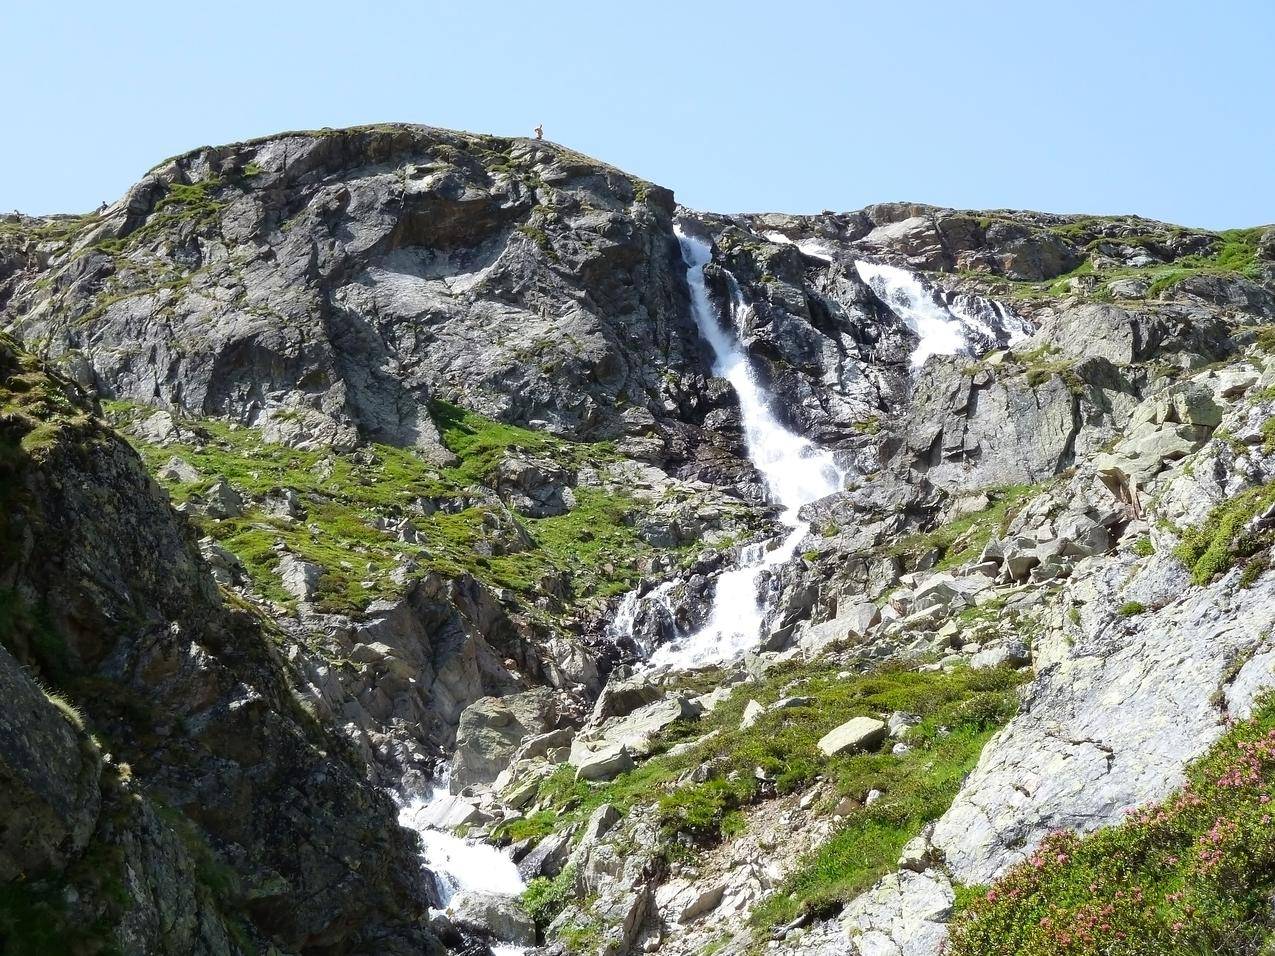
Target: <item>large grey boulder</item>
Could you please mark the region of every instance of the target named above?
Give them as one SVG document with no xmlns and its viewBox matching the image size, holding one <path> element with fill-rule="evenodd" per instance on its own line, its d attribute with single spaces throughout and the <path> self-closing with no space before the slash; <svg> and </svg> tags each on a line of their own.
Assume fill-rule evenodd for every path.
<svg viewBox="0 0 1275 956">
<path fill-rule="evenodd" d="M 558 462 L 517 453 L 507 453 L 500 461 L 490 479 L 493 488 L 519 513 L 534 518 L 557 516 L 567 513 L 575 503 L 571 488 L 575 481 L 575 474 Z"/>
<path fill-rule="evenodd" d="M 449 795 L 439 799 L 431 800 L 416 813 L 414 822 L 417 826 L 445 830 L 452 830 L 463 825 L 481 822 L 491 818 L 478 807 L 474 801 L 458 795 Z"/>
<path fill-rule="evenodd" d="M 242 516 L 244 508 L 244 500 L 237 490 L 222 478 L 212 485 L 202 496 L 203 509 L 210 517 L 219 518 L 230 518 Z"/>
<path fill-rule="evenodd" d="M 311 602 L 315 598 L 323 571 L 321 566 L 289 554 L 284 554 L 279 560 L 278 571 L 283 589 L 299 601 L 304 603 Z"/>
<path fill-rule="evenodd" d="M 843 912 L 843 920 L 855 952 L 862 956 L 931 956 L 940 952 L 946 939 L 946 923 L 952 912 L 955 895 L 951 884 L 943 874 L 934 870 L 919 872 L 903 869 L 880 880 L 873 888 L 850 903 Z"/>
<path fill-rule="evenodd" d="M 887 729 L 885 722 L 875 718 L 861 716 L 853 718 L 830 731 L 818 741 L 817 747 L 824 755 L 829 757 L 850 751 L 871 749 L 880 743 L 885 737 Z"/>
<path fill-rule="evenodd" d="M 970 658 L 970 666 L 974 669 L 990 669 L 1000 667 L 1018 667 L 1030 662 L 1030 652 L 1026 644 L 1015 640 L 1006 642 L 995 647 L 987 648 L 976 653 Z"/>
<path fill-rule="evenodd" d="M 461 715 L 456 736 L 456 748 L 451 769 L 451 791 L 456 794 L 473 785 L 493 783 L 508 764 L 519 746 L 526 738 L 544 734 L 554 728 L 559 719 L 557 696 L 546 687 L 500 698 L 492 697 L 481 698 L 468 706 Z"/>
<path fill-rule="evenodd" d="M 622 717 L 643 706 L 654 702 L 664 696 L 665 691 L 658 685 L 643 678 L 639 677 L 627 681 L 610 683 L 603 689 L 596 702 L 590 718 L 590 724 L 599 724 L 613 717 Z"/>
<path fill-rule="evenodd" d="M 624 744 L 605 744 L 595 748 L 583 747 L 578 750 L 573 748 L 571 763 L 577 768 L 576 779 L 598 781 L 609 780 L 632 769 L 635 765 L 629 749 Z"/>
<path fill-rule="evenodd" d="M 1083 514 L 1072 514 L 1062 517 L 1055 525 L 1055 536 L 1061 543 L 1061 553 L 1080 557 L 1085 557 L 1106 552 L 1111 546 L 1111 535 L 1107 528 L 1090 516 Z"/>
<path fill-rule="evenodd" d="M 569 748 L 573 738 L 572 731 L 565 727 L 525 738 L 511 757 L 511 764 L 554 757 L 565 748 Z"/>
<path fill-rule="evenodd" d="M 949 613 L 963 609 L 969 603 L 965 593 L 957 587 L 955 580 L 951 574 L 940 573 L 931 576 L 914 588 L 912 607 L 913 611 L 924 611 L 937 608 Z"/>
<path fill-rule="evenodd" d="M 575 827 L 570 827 L 546 836 L 518 862 L 518 870 L 524 880 L 529 881 L 537 877 L 551 877 L 557 875 L 562 869 L 570 854 Z"/>
<path fill-rule="evenodd" d="M 214 579 L 218 584 L 229 585 L 237 583 L 242 577 L 244 573 L 243 565 L 240 559 L 209 536 L 199 538 L 199 546 L 201 555 L 207 563 Z"/>
<path fill-rule="evenodd" d="M 1031 852 L 1050 829 L 1088 830 L 1119 820 L 1128 808 L 1161 798 L 1182 781 L 1185 765 L 1221 734 L 1228 718 L 1246 714 L 1260 685 L 1270 683 L 1271 630 L 1275 625 L 1275 582 L 1261 577 L 1251 588 L 1228 593 L 1221 587 L 1191 588 L 1175 559 L 1167 557 L 1131 567 L 1129 558 L 1109 561 L 1068 584 L 1082 620 L 1068 642 L 1051 648 L 1052 666 L 1042 668 L 1027 692 L 1027 703 L 984 751 L 974 772 L 935 829 L 933 842 L 944 854 L 955 879 L 964 883 L 986 883 Z M 1130 599 L 1166 606 L 1138 615 L 1135 625 L 1113 613 L 1120 601 Z"/>
<path fill-rule="evenodd" d="M 473 891 L 465 891 L 456 895 L 448 907 L 448 916 L 455 925 L 481 935 L 494 937 L 500 941 L 521 946 L 533 946 L 536 941 L 536 929 L 533 921 L 515 898 Z"/>
<path fill-rule="evenodd" d="M 580 756 L 586 752 L 623 746 L 631 756 L 642 757 L 652 752 L 660 732 L 678 720 L 694 718 L 700 715 L 702 709 L 698 703 L 681 694 L 676 694 L 638 708 L 624 716 L 609 719 L 600 724 L 588 726 L 580 731 L 573 742 L 570 761 L 579 767 Z"/>
<path fill-rule="evenodd" d="M 872 601 L 862 600 L 839 605 L 836 618 L 818 624 L 805 626 L 800 633 L 799 644 L 815 653 L 832 643 L 862 639 L 880 620 L 880 609 Z"/>
<path fill-rule="evenodd" d="M 1002 579 L 1011 582 L 1018 582 L 1026 580 L 1031 572 L 1042 561 L 1038 548 L 1039 542 L 1033 539 L 1019 537 L 1000 543 L 1002 559 Z"/>
<path fill-rule="evenodd" d="M 197 481 L 200 476 L 199 472 L 186 460 L 178 456 L 173 456 L 157 471 L 157 476 L 162 480 L 189 483 Z"/>
</svg>

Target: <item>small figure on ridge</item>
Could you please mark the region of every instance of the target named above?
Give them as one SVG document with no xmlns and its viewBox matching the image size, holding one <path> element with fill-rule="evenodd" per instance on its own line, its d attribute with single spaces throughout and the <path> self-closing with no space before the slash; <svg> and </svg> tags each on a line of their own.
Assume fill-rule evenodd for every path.
<svg viewBox="0 0 1275 956">
<path fill-rule="evenodd" d="M 543 140 L 543 123 L 535 127 L 534 131 L 536 140 Z"/>
</svg>

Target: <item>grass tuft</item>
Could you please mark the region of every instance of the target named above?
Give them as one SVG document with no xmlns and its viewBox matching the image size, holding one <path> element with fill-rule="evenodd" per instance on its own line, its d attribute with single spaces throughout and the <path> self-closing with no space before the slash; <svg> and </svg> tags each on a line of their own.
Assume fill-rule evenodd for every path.
<svg viewBox="0 0 1275 956">
<path fill-rule="evenodd" d="M 1253 556 L 1271 545 L 1273 536 L 1272 530 L 1254 528 L 1254 519 L 1275 503 L 1275 482 L 1250 489 L 1216 506 L 1209 514 L 1201 526 L 1185 531 L 1174 553 L 1190 571 L 1196 584 L 1206 585 L 1218 575 L 1223 574 L 1239 561 Z"/>
</svg>

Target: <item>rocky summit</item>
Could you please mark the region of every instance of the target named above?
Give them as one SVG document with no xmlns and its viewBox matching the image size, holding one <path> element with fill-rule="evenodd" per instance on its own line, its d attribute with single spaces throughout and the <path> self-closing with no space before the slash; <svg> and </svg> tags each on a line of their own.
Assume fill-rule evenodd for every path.
<svg viewBox="0 0 1275 956">
<path fill-rule="evenodd" d="M 671 191 L 549 142 L 390 125 L 284 134 L 173 157 L 94 215 L 0 217 L 0 952 L 132 954 L 841 954 L 894 955 L 1265 953 L 1275 937 L 1275 700 L 1275 226 L 1211 232 L 1142 219 L 884 203 L 850 213 L 723 215 L 682 208 Z"/>
</svg>

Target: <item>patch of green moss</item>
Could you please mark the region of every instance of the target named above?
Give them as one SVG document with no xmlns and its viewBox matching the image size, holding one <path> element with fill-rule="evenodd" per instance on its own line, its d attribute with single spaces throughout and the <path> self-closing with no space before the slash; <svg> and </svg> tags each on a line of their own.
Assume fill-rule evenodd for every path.
<svg viewBox="0 0 1275 956">
<path fill-rule="evenodd" d="M 602 922 L 595 917 L 584 921 L 573 921 L 562 928 L 558 934 L 557 939 L 571 956 L 591 956 L 599 951 L 602 941 Z"/>
<path fill-rule="evenodd" d="M 11 216 L 0 217 L 0 240 L 16 240 L 20 243 L 26 241 L 43 244 L 54 243 L 64 245 L 73 241 L 83 232 L 100 221 L 100 215 L 95 212 L 83 215 L 60 215 L 31 220 L 26 220 Z"/>
<path fill-rule="evenodd" d="M 1163 293 L 1171 289 L 1185 279 L 1194 274 L 1192 270 L 1181 268 L 1171 268 L 1158 273 L 1147 288 L 1146 297 L 1152 299 L 1161 297 Z"/>
<path fill-rule="evenodd" d="M 959 672 L 931 683 L 903 682 L 886 692 L 890 710 L 902 710 L 924 717 L 908 736 L 909 751 L 904 754 L 863 754 L 834 760 L 825 769 L 839 792 L 857 801 L 831 839 L 802 859 L 773 895 L 756 907 L 749 919 L 763 932 L 788 923 L 802 913 L 829 915 L 894 868 L 903 846 L 927 823 L 944 813 L 967 774 L 972 770 L 988 738 L 1016 711 L 1016 687 L 1022 678 L 1008 671 Z M 883 796 L 868 807 L 861 799 L 871 789 L 882 790 Z M 932 703 L 917 698 L 927 691 L 937 697 Z"/>
<path fill-rule="evenodd" d="M 1275 354 L 1275 327 L 1266 326 L 1258 330 L 1255 336 L 1254 345 L 1259 352 L 1266 354 Z M 1275 386 L 1271 386 L 1270 389 L 1275 389 Z"/>
<path fill-rule="evenodd" d="M 122 238 L 103 240 L 94 247 L 100 251 L 117 256 L 145 242 L 156 238 L 183 224 L 190 224 L 197 228 L 201 228 L 217 220 L 225 204 L 219 198 L 226 184 L 219 178 L 212 177 L 192 183 L 170 183 L 143 225 Z"/>
<path fill-rule="evenodd" d="M 22 877 L 0 884 L 0 952 L 17 956 L 125 956 L 115 939 L 115 929 L 130 901 L 124 882 L 124 858 L 120 849 L 94 839 L 80 856 L 61 874 L 29 878 Z M 89 913 L 73 910 L 67 896 L 72 891 L 81 898 L 88 890 L 103 904 L 98 912 Z"/>
<path fill-rule="evenodd" d="M 172 456 L 183 458 L 201 475 L 193 482 L 160 479 L 176 501 L 197 504 L 216 481 L 224 479 L 248 499 L 260 499 L 283 488 L 297 492 L 305 512 L 303 520 L 275 517 L 252 503 L 241 517 L 213 518 L 190 509 L 198 526 L 239 558 L 262 596 L 285 605 L 292 601 L 277 572 L 281 556 L 288 552 L 322 567 L 316 603 L 324 610 L 355 614 L 373 600 L 397 592 L 396 571 L 411 560 L 420 575 L 432 571 L 451 576 L 469 573 L 494 587 L 507 588 L 529 599 L 538 596 L 545 575 L 560 574 L 573 598 L 603 599 L 628 588 L 638 580 L 637 558 L 657 551 L 639 538 L 635 524 L 641 505 L 623 492 L 596 486 L 575 489 L 575 506 L 564 515 L 527 519 L 512 514 L 485 488 L 502 459 L 511 452 L 533 454 L 574 469 L 587 464 L 603 466 L 619 459 L 611 443 L 582 444 L 495 421 L 438 401 L 431 407 L 444 444 L 458 457 L 455 464 L 443 467 L 430 464 L 410 450 L 372 443 L 351 453 L 300 450 L 263 441 L 260 431 L 210 419 L 182 423 L 191 438 L 161 447 L 132 439 L 152 474 L 159 474 Z M 124 401 L 105 404 L 114 421 L 127 423 L 152 412 Z M 376 527 L 379 522 L 406 520 L 416 534 L 413 542 Z M 513 554 L 506 545 L 492 544 L 502 538 L 514 540 Z"/>
<path fill-rule="evenodd" d="M 1049 228 L 1052 233 L 1086 250 L 1091 256 L 1069 273 L 1047 282 L 1009 282 L 1006 293 L 1021 298 L 1050 298 L 1078 294 L 1090 301 L 1112 301 L 1111 283 L 1119 279 L 1134 277 L 1148 280 L 1146 298 L 1162 297 L 1185 279 L 1200 275 L 1240 276 L 1259 278 L 1257 246 L 1265 227 L 1227 230 L 1215 233 L 1196 233 L 1182 228 L 1116 218 L 1080 217 L 1070 222 Z M 1149 265 L 1096 269 L 1092 258 L 1104 243 L 1147 248 L 1157 258 L 1166 259 L 1172 256 L 1170 239 L 1187 235 L 1209 238 L 1211 247 L 1207 253 L 1195 254 Z M 1081 276 L 1094 276 L 1094 282 L 1077 288 L 1070 280 Z M 1130 225 L 1155 231 L 1122 235 Z M 1126 228 L 1113 232 L 1108 227 L 1123 224 Z"/>
<path fill-rule="evenodd" d="M 1136 555 L 1143 557 L 1147 557 L 1155 554 L 1155 548 L 1149 536 L 1143 536 L 1133 543 L 1132 550 Z"/>
<path fill-rule="evenodd" d="M 1132 617 L 1143 613 L 1147 610 L 1146 606 L 1142 602 L 1134 601 L 1129 601 L 1124 603 L 1118 608 L 1117 613 L 1123 617 Z"/>
<path fill-rule="evenodd" d="M 910 535 L 897 540 L 885 549 L 885 554 L 892 556 L 918 556 L 936 548 L 942 554 L 937 567 L 941 570 L 957 566 L 975 558 L 992 537 L 1003 534 L 1008 525 L 1030 498 L 1035 496 L 1045 486 L 1021 484 L 984 489 L 984 493 L 993 502 L 985 509 L 956 519 L 933 531 Z"/>
<path fill-rule="evenodd" d="M 234 869 L 218 857 L 209 846 L 201 830 L 184 813 L 152 800 L 156 814 L 172 831 L 179 839 L 195 866 L 195 874 L 197 881 L 212 894 L 213 899 L 223 905 L 241 897 L 240 880 Z"/>
<path fill-rule="evenodd" d="M 10 589 L 0 589 L 0 642 L 19 659 L 36 661 L 51 681 L 61 681 L 70 671 L 69 653 L 65 643 L 54 627 L 47 606 L 33 606 L 16 592 Z"/>
<path fill-rule="evenodd" d="M 552 254 L 556 254 L 548 235 L 543 228 L 530 224 L 524 224 L 517 227 L 518 231 L 530 239 L 545 252 Z"/>
<path fill-rule="evenodd" d="M 1184 531 L 1174 553 L 1192 573 L 1193 580 L 1200 585 L 1208 584 L 1217 575 L 1226 573 L 1238 561 L 1251 557 L 1272 544 L 1272 530 L 1252 530 L 1250 525 L 1254 518 L 1275 502 L 1275 482 L 1248 490 L 1216 506 L 1209 514 L 1201 526 Z"/>
<path fill-rule="evenodd" d="M 1249 559 L 1246 563 L 1238 583 L 1239 588 L 1246 589 L 1252 586 L 1260 576 L 1270 570 L 1270 558 L 1268 554 L 1262 553 Z"/>
<path fill-rule="evenodd" d="M 1260 432 L 1262 436 L 1262 448 L 1267 454 L 1275 453 L 1275 416 L 1271 416 L 1264 421 L 1260 427 Z"/>
<path fill-rule="evenodd" d="M 1026 369 L 1024 375 L 1026 383 L 1034 388 L 1044 384 L 1054 377 L 1059 377 L 1073 394 L 1082 394 L 1086 385 L 1075 371 L 1076 361 L 1073 357 L 1064 355 L 1054 346 L 1046 344 L 1035 349 L 1016 354 L 1017 361 Z"/>
<path fill-rule="evenodd" d="M 535 811 L 529 816 L 515 818 L 497 825 L 493 830 L 494 835 L 513 842 L 519 842 L 530 838 L 539 839 L 554 832 L 559 826 L 557 815 L 551 811 Z"/>
<path fill-rule="evenodd" d="M 452 404 L 436 400 L 430 404 L 430 413 L 438 428 L 443 444 L 461 460 L 451 473 L 463 482 L 486 483 L 501 460 L 510 450 L 549 457 L 559 463 L 572 466 L 618 460 L 613 443 L 586 444 L 569 442 L 546 433 L 498 422 Z"/>
</svg>

